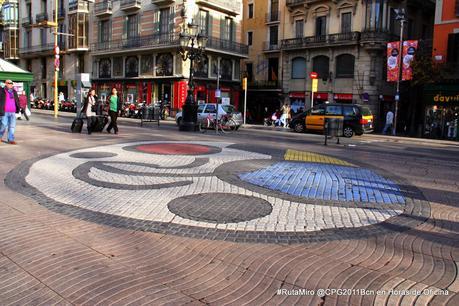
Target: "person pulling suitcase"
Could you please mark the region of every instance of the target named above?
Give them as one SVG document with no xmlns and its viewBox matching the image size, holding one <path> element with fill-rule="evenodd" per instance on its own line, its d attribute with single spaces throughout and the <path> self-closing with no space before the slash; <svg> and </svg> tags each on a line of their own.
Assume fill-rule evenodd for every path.
<svg viewBox="0 0 459 306">
<path fill-rule="evenodd" d="M 84 102 L 83 110 L 83 114 L 85 114 L 87 121 L 87 127 L 88 135 L 90 135 L 93 131 L 94 126 L 96 123 L 96 116 L 95 111 L 94 113 L 92 109 L 96 104 L 95 91 L 96 90 L 92 89 L 88 92 L 88 94 Z"/>
</svg>

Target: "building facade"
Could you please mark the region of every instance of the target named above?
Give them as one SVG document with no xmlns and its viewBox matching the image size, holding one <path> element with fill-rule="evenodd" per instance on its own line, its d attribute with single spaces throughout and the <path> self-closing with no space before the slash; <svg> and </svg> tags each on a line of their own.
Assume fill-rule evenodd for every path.
<svg viewBox="0 0 459 306">
<path fill-rule="evenodd" d="M 9 61 L 14 63 L 18 63 L 19 57 L 19 29 L 18 0 L 8 0 L 4 1 L 0 1 L 1 10 L 0 17 L 0 50 L 2 58 Z"/>
<path fill-rule="evenodd" d="M 459 33 L 459 0 L 437 0 L 436 5 L 435 20 L 432 55 L 435 61 L 444 65 L 445 75 L 445 80 L 441 83 L 427 85 L 424 90 L 423 101 L 424 108 L 423 111 L 423 135 L 426 137 L 459 140 Z"/>
<path fill-rule="evenodd" d="M 31 87 L 32 92 L 39 97 L 53 99 L 54 93 L 54 69 L 55 65 L 54 48 L 54 28 L 48 25 L 47 22 L 55 22 L 55 1 L 37 0 L 25 0 L 20 2 L 19 10 L 21 33 L 19 40 L 19 54 L 21 61 L 21 66 L 34 74 L 34 80 Z M 92 6 L 91 1 L 77 0 L 58 0 L 58 45 L 60 49 L 58 92 L 63 92 L 65 97 L 69 99 L 75 98 L 77 74 L 91 72 L 89 53 L 89 33 L 91 33 L 90 10 Z"/>
<path fill-rule="evenodd" d="M 117 88 L 124 101 L 135 103 L 144 102 L 149 103 L 161 101 L 170 105 L 173 115 L 185 102 L 190 61 L 183 61 L 180 52 L 179 34 L 184 31 L 188 23 L 198 24 L 200 33 L 207 36 L 208 40 L 203 60 L 194 64 L 194 95 L 198 102 L 215 102 L 215 92 L 217 88 L 217 77 L 223 100 L 238 106 L 240 98 L 240 59 L 247 57 L 247 46 L 241 43 L 242 1 L 218 0 L 136 0 L 104 1 L 95 2 L 91 49 L 92 61 L 92 80 L 99 96 L 104 99 L 113 87 Z"/>
<path fill-rule="evenodd" d="M 395 8 L 405 8 L 407 21 L 403 39 L 426 39 L 432 36 L 434 3 L 430 1 L 406 0 L 287 0 L 270 0 L 266 8 L 266 16 L 257 16 L 258 20 L 252 22 L 244 21 L 248 28 L 244 31 L 251 31 L 250 26 L 254 24 L 265 28 L 263 34 L 267 41 L 263 43 L 262 52 L 253 54 L 244 64 L 243 69 L 250 72 L 251 66 L 257 68 L 252 77 L 260 81 L 279 80 L 279 88 L 282 92 L 281 103 L 288 100 L 295 110 L 302 106 L 309 108 L 312 102 L 310 72 L 317 72 L 319 77 L 318 91 L 313 95 L 314 104 L 324 102 L 359 103 L 368 104 L 378 119 L 385 109 L 393 104 L 395 92 L 395 84 L 386 82 L 386 42 L 399 40 L 400 24 L 395 18 Z M 251 3 L 256 7 L 255 12 L 267 1 L 246 0 L 245 9 L 249 12 Z M 276 15 L 280 21 L 274 22 Z M 272 9 L 280 8 L 278 13 Z"/>
</svg>

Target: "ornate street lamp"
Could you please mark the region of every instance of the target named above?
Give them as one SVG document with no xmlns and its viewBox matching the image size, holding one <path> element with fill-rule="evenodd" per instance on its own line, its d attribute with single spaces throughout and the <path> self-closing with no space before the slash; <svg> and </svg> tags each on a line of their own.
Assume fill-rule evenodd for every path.
<svg viewBox="0 0 459 306">
<path fill-rule="evenodd" d="M 194 100 L 193 67 L 193 61 L 199 62 L 202 59 L 207 42 L 207 37 L 198 33 L 198 25 L 191 23 L 189 23 L 184 31 L 180 35 L 180 52 L 183 62 L 190 58 L 190 72 L 187 97 L 182 109 L 182 120 L 178 130 L 183 131 L 195 131 L 197 124 L 197 106 Z"/>
</svg>

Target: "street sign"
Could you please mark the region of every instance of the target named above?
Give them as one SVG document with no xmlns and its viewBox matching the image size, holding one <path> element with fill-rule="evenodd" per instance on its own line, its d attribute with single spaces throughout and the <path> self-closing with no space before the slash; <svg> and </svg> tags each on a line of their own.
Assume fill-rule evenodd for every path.
<svg viewBox="0 0 459 306">
<path fill-rule="evenodd" d="M 318 91 L 318 79 L 312 79 L 312 91 L 313 93 Z"/>
<path fill-rule="evenodd" d="M 318 73 L 314 72 L 311 72 L 309 75 L 310 78 L 313 79 L 317 79 L 318 77 Z"/>
<path fill-rule="evenodd" d="M 242 84 L 243 90 L 247 90 L 247 79 L 245 76 L 242 81 L 243 81 Z"/>
<path fill-rule="evenodd" d="M 221 90 L 217 89 L 215 92 L 215 96 L 216 98 L 220 98 L 221 96 Z"/>
</svg>

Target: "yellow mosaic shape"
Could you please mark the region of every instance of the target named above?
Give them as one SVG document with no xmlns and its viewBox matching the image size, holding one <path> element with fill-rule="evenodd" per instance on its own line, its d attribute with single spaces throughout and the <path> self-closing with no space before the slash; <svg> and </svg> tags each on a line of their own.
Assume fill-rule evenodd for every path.
<svg viewBox="0 0 459 306">
<path fill-rule="evenodd" d="M 342 160 L 324 155 L 319 154 L 305 151 L 300 151 L 288 149 L 284 155 L 284 159 L 290 161 L 298 161 L 318 163 L 331 164 L 343 166 L 358 167 L 352 164 Z"/>
</svg>

